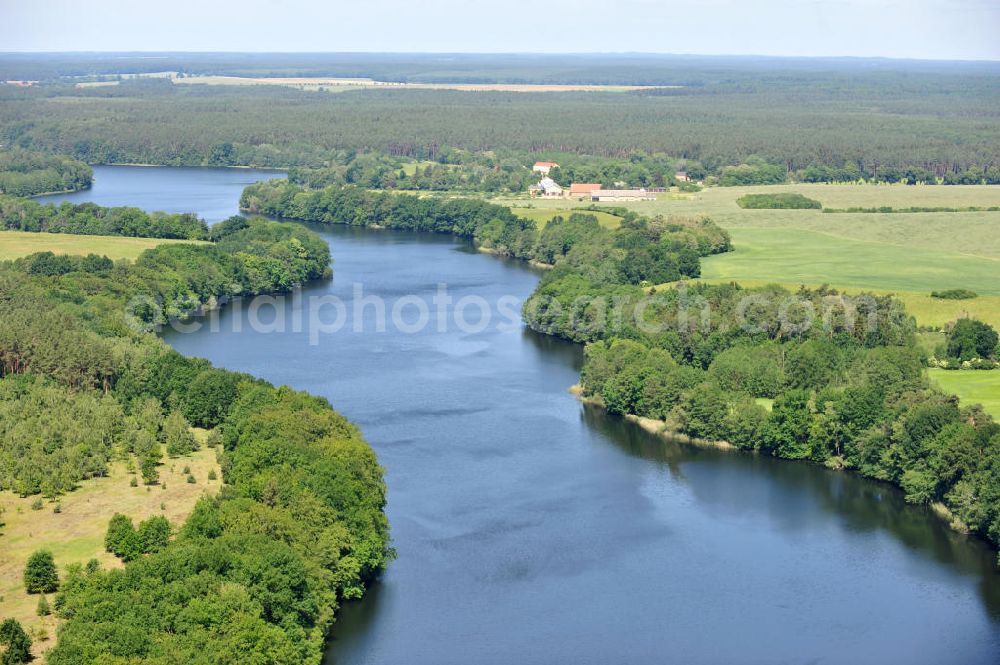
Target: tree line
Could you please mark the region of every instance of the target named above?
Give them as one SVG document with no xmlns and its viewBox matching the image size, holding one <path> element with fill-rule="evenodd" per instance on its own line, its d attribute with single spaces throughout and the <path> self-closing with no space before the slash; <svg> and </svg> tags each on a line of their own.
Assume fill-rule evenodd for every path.
<svg viewBox="0 0 1000 665">
<path fill-rule="evenodd" d="M 81 190 L 91 186 L 93 173 L 88 165 L 76 159 L 61 155 L 52 155 L 16 149 L 8 150 L 0 150 L 0 194 L 19 196 L 32 196 L 46 193 Z"/>
<path fill-rule="evenodd" d="M 103 473 L 110 458 L 131 460 L 145 483 L 157 483 L 157 466 L 163 454 L 182 454 L 195 445 L 188 426 L 210 427 L 219 443 L 224 486 L 218 497 L 203 499 L 165 544 L 163 524 L 141 525 L 108 543 L 130 562 L 122 569 L 66 566 L 52 607 L 63 621 L 48 663 L 119 661 L 210 663 L 221 653 L 238 653 L 250 662 L 320 663 L 325 638 L 340 600 L 359 597 L 390 556 L 381 468 L 359 431 L 324 400 L 180 356 L 151 333 L 138 332 L 135 324 L 195 312 L 195 302 L 214 303 L 226 295 L 284 291 L 296 283 L 328 274 L 329 248 L 317 235 L 297 226 L 237 218 L 212 228 L 213 244 L 164 246 L 147 251 L 136 260 L 98 269 L 36 274 L 24 271 L 31 261 L 0 265 L 0 410 L 18 416 L 2 419 L 3 480 L 23 493 L 68 491 L 82 478 Z M 127 305 L 138 298 L 157 312 L 146 319 Z M 10 643 L 22 644 L 12 625 Z M 29 461 L 8 466 L 19 455 Z"/>
<path fill-rule="evenodd" d="M 210 238 L 207 224 L 195 215 L 188 213 L 175 214 L 159 212 L 148 213 L 138 208 L 130 207 L 104 207 L 91 203 L 74 204 L 67 202 L 42 204 L 28 199 L 8 196 L 0 196 L 0 224 L 4 229 L 34 232 L 177 239 L 204 240 Z"/>
<path fill-rule="evenodd" d="M 477 199 L 424 197 L 381 191 L 370 191 L 351 186 L 307 189 L 279 179 L 248 185 L 241 197 L 241 208 L 250 212 L 296 220 L 448 233 L 475 241 L 479 246 L 503 255 L 554 265 L 569 255 L 575 256 L 588 252 L 608 258 L 611 263 L 600 268 L 614 273 L 624 283 L 659 282 L 700 275 L 699 256 L 728 250 L 731 245 L 727 234 L 708 219 L 647 219 L 625 209 L 614 210 L 622 219 L 621 227 L 613 231 L 600 226 L 596 216 L 576 212 L 568 218 L 556 217 L 539 230 L 533 221 L 517 216 L 507 207 Z M 619 250 L 611 254 L 606 253 L 612 248 Z"/>
<path fill-rule="evenodd" d="M 540 158 L 559 163 L 548 175 L 566 188 L 574 182 L 599 183 L 610 189 L 618 187 L 659 187 L 678 186 L 684 189 L 700 189 L 696 184 L 676 180 L 675 173 L 685 171 L 692 180 L 701 180 L 708 172 L 698 161 L 674 158 L 662 153 L 649 154 L 637 153 L 625 158 L 606 157 L 568 153 L 538 155 L 528 151 L 502 150 L 477 152 L 441 146 L 435 153 L 434 159 L 417 162 L 406 156 L 370 152 L 338 151 L 329 156 L 329 165 L 321 168 L 294 167 L 289 170 L 289 181 L 315 189 L 335 185 L 357 185 L 363 188 L 428 191 L 456 191 L 474 193 L 522 193 L 542 177 L 530 167 Z"/>
</svg>

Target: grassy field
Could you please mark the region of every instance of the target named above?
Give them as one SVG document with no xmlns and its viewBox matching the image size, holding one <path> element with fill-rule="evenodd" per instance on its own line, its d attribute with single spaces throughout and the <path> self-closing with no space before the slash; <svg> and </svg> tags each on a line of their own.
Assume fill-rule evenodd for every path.
<svg viewBox="0 0 1000 665">
<path fill-rule="evenodd" d="M 978 319 L 1000 329 L 1000 296 L 993 295 L 983 296 L 968 300 L 952 300 L 932 298 L 929 294 L 913 292 L 896 289 L 884 289 L 865 287 L 839 287 L 842 292 L 852 296 L 863 292 L 878 295 L 892 295 L 903 302 L 908 312 L 914 316 L 920 325 L 941 328 L 958 318 L 969 317 Z M 726 283 L 737 280 L 743 286 L 752 287 L 770 284 L 779 284 L 791 290 L 796 290 L 799 286 L 818 287 L 824 282 L 784 281 L 772 279 L 744 279 L 705 277 L 703 281 L 714 283 Z M 830 280 L 829 285 L 838 285 Z M 668 289 L 670 285 L 661 285 Z"/>
<path fill-rule="evenodd" d="M 550 220 L 556 216 L 566 217 L 577 212 L 596 216 L 600 225 L 609 228 L 616 228 L 622 219 L 612 214 L 605 212 L 574 209 L 562 207 L 558 208 L 546 207 L 542 208 L 512 207 L 512 211 L 519 216 L 535 221 L 539 228 L 543 228 Z"/>
<path fill-rule="evenodd" d="M 13 231 L 0 231 L 0 260 L 9 260 L 37 252 L 51 251 L 57 254 L 66 254 L 85 255 L 91 253 L 107 256 L 112 259 L 135 259 L 145 250 L 165 243 L 188 242 L 198 242 L 193 241 L 141 238 L 40 233 Z"/>
<path fill-rule="evenodd" d="M 1000 418 L 1000 370 L 945 370 L 933 368 L 928 370 L 930 378 L 944 391 L 958 395 L 963 405 L 981 403 L 985 410 L 996 418 Z"/>
<path fill-rule="evenodd" d="M 127 514 L 136 522 L 153 515 L 164 515 L 175 525 L 181 524 L 203 492 L 217 492 L 222 480 L 207 480 L 210 469 L 221 479 L 215 451 L 205 448 L 185 458 L 167 459 L 161 467 L 160 485 L 130 487 L 131 476 L 121 463 L 113 465 L 109 477 L 86 481 L 76 490 L 60 498 L 61 513 L 53 513 L 53 503 L 46 501 L 41 510 L 32 510 L 31 505 L 38 497 L 21 498 L 10 492 L 0 492 L 1 521 L 6 523 L 0 530 L 0 604 L 2 617 L 15 617 L 33 636 L 37 656 L 54 644 L 56 621 L 52 615 L 43 619 L 36 616 L 37 595 L 28 595 L 24 590 L 22 579 L 24 566 L 31 553 L 41 548 L 51 549 L 59 570 L 72 563 L 84 564 L 92 558 L 98 559 L 104 567 L 121 566 L 121 561 L 104 550 L 103 541 L 108 522 L 115 512 Z M 182 470 L 187 465 L 196 479 L 194 484 L 188 484 Z M 42 628 L 47 634 L 47 640 L 36 639 Z"/>
<path fill-rule="evenodd" d="M 661 195 L 656 201 L 606 204 L 626 207 L 648 215 L 709 216 L 731 233 L 735 251 L 703 261 L 703 277 L 713 281 L 736 281 L 747 284 L 777 283 L 789 286 L 828 284 L 851 292 L 863 290 L 897 294 L 922 325 L 939 326 L 967 314 L 1000 325 L 1000 212 L 924 213 L 823 213 L 818 210 L 756 210 L 739 208 L 735 200 L 747 194 L 797 192 L 834 208 L 892 206 L 897 208 L 918 206 L 985 207 L 1000 205 L 1000 186 L 812 185 L 803 184 L 761 187 L 708 188 L 698 193 Z M 930 291 L 965 287 L 981 294 L 978 299 L 959 301 L 930 299 Z M 564 206 L 566 202 L 538 200 L 532 202 L 538 210 Z"/>
<path fill-rule="evenodd" d="M 846 208 L 853 206 L 874 207 L 886 205 L 898 208 L 916 206 L 981 207 L 1000 206 L 1000 186 L 798 185 L 746 187 L 712 187 L 696 193 L 679 194 L 673 193 L 661 194 L 656 201 L 620 202 L 595 205 L 629 208 L 647 215 L 707 215 L 727 229 L 751 228 L 811 231 L 836 238 L 1000 259 L 1000 212 L 922 213 L 846 213 L 830 214 L 815 210 L 757 210 L 740 208 L 735 201 L 743 195 L 782 192 L 799 193 L 819 201 L 826 207 Z M 564 207 L 566 201 L 537 199 L 531 202 L 536 207 Z"/>
<path fill-rule="evenodd" d="M 828 284 L 832 286 L 905 292 L 929 296 L 931 291 L 954 288 L 968 288 L 982 295 L 1000 295 L 1000 259 L 976 256 L 945 250 L 934 250 L 880 242 L 849 239 L 814 231 L 791 228 L 730 228 L 734 252 L 707 258 L 703 263 L 703 276 L 709 279 L 746 281 L 753 280 L 795 284 Z M 971 301 L 950 301 L 954 307 L 964 307 Z M 994 234 L 1000 235 L 1000 213 L 998 213 L 998 227 Z"/>
</svg>

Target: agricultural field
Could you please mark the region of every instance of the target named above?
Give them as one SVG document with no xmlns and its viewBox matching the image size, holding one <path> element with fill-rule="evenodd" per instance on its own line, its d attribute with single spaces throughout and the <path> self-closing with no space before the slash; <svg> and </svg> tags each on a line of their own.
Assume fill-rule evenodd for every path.
<svg viewBox="0 0 1000 665">
<path fill-rule="evenodd" d="M 928 370 L 930 379 L 938 385 L 944 391 L 958 395 L 963 405 L 980 404 L 995 418 L 1000 418 L 1000 370 L 946 370 L 933 368 Z"/>
<path fill-rule="evenodd" d="M 114 260 L 123 259 L 135 260 L 144 250 L 166 243 L 193 242 L 197 241 L 107 236 L 94 236 L 13 231 L 0 231 L 0 260 L 9 260 L 37 252 L 50 251 L 57 254 L 85 255 L 92 253 L 106 256 Z"/>
<path fill-rule="evenodd" d="M 164 515 L 176 526 L 183 523 L 199 498 L 206 492 L 215 493 L 221 485 L 221 476 L 214 449 L 204 448 L 188 456 L 179 458 L 165 458 L 158 485 L 130 487 L 132 477 L 122 462 L 113 464 L 107 477 L 83 481 L 78 489 L 59 498 L 56 502 L 44 501 L 40 510 L 31 509 L 38 496 L 22 498 L 8 491 L 0 492 L 0 559 L 0 601 L 5 615 L 18 619 L 26 629 L 38 636 L 43 628 L 47 639 L 35 639 L 36 655 L 54 645 L 56 622 L 54 616 L 40 618 L 35 614 L 39 595 L 29 595 L 24 591 L 22 576 L 25 563 L 31 554 L 38 549 L 50 549 L 61 572 L 68 564 L 84 564 L 95 557 L 104 567 L 121 567 L 121 561 L 104 549 L 104 537 L 110 517 L 119 512 L 130 516 L 136 523 L 153 515 Z M 186 482 L 185 465 L 197 481 L 193 484 Z M 213 469 L 218 479 L 209 481 L 208 476 Z M 204 431 L 195 431 L 199 438 L 204 439 Z M 53 512 L 57 504 L 61 512 Z"/>
<path fill-rule="evenodd" d="M 1000 212 L 876 213 L 824 213 L 819 210 L 765 210 L 740 208 L 735 201 L 746 194 L 793 192 L 818 200 L 826 207 L 988 207 L 1000 205 L 1000 186 L 933 186 L 796 184 L 792 185 L 747 187 L 712 187 L 696 193 L 662 195 L 657 201 L 605 204 L 626 207 L 648 215 L 708 216 L 730 231 L 735 251 L 703 260 L 703 278 L 715 281 L 737 281 L 748 284 L 779 283 L 788 286 L 829 284 L 850 292 L 865 290 L 898 295 L 922 325 L 940 326 L 960 316 L 970 315 L 1000 326 Z M 964 287 L 979 293 L 978 299 L 950 301 L 930 298 L 930 291 Z M 538 200 L 533 203 L 538 209 L 566 205 L 557 201 Z"/>
</svg>

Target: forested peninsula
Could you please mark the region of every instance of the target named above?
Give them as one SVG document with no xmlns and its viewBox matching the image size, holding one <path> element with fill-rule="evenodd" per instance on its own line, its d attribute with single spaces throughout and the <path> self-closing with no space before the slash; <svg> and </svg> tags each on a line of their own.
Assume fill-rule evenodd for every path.
<svg viewBox="0 0 1000 665">
<path fill-rule="evenodd" d="M 607 230 L 585 212 L 551 221 L 541 231 L 505 208 L 476 200 L 424 198 L 336 186 L 309 190 L 281 180 L 248 186 L 240 202 L 245 210 L 288 219 L 453 233 L 501 254 L 551 264 L 524 309 L 525 322 L 536 331 L 588 344 L 581 382 L 585 396 L 597 399 L 612 412 L 659 419 L 669 431 L 699 439 L 726 441 L 741 449 L 848 470 L 901 487 L 909 502 L 947 508 L 953 526 L 1000 544 L 1000 426 L 979 407 L 959 407 L 958 398 L 931 387 L 924 373 L 924 354 L 916 342 L 916 324 L 899 302 L 888 296 L 865 295 L 849 298 L 828 287 L 791 292 L 778 286 L 752 288 L 679 281 L 700 276 L 699 257 L 730 250 L 728 235 L 708 219 L 649 219 L 628 213 L 618 230 Z"/>
<path fill-rule="evenodd" d="M 77 191 L 91 186 L 93 174 L 91 167 L 76 159 L 61 155 L 54 155 L 15 149 L 13 150 L 0 150 L 0 194 L 19 196 L 32 196 L 47 193 Z"/>
<path fill-rule="evenodd" d="M 35 254 L 0 267 L 0 412 L 20 414 L 15 421 L 52 435 L 43 442 L 22 426 L 6 431 L 0 470 L 0 487 L 28 495 L 58 496 L 86 478 L 103 475 L 110 459 L 126 459 L 142 470 L 142 482 L 155 484 L 164 446 L 171 456 L 195 445 L 187 426 L 211 429 L 210 440 L 219 445 L 224 487 L 216 497 L 202 499 L 173 539 L 119 569 L 67 566 L 53 605 L 62 620 L 57 645 L 48 653 L 48 663 L 215 663 L 219 654 L 238 654 L 242 662 L 317 663 L 340 600 L 359 597 L 390 557 L 382 468 L 357 428 L 333 410 L 328 401 L 179 355 L 149 331 L 170 317 L 184 318 L 233 296 L 284 292 L 301 283 L 329 274 L 329 249 L 321 237 L 298 226 L 236 217 L 212 228 L 210 243 L 166 245 L 145 251 L 136 262 L 112 262 L 98 257 L 60 262 Z M 175 227 L 175 219 L 151 217 L 149 231 L 162 234 Z M 115 218 L 114 211 L 86 207 L 87 216 L 100 220 Z"/>
<path fill-rule="evenodd" d="M 103 207 L 92 203 L 74 204 L 68 202 L 43 204 L 27 199 L 0 195 L 0 228 L 17 231 L 134 237 L 197 240 L 209 239 L 208 225 L 195 215 L 188 213 L 173 214 L 160 212 L 146 212 L 136 207 Z"/>
</svg>

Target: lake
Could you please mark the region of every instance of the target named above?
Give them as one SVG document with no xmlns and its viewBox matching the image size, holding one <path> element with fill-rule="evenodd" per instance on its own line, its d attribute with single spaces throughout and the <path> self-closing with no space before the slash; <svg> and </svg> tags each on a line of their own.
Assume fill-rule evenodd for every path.
<svg viewBox="0 0 1000 665">
<path fill-rule="evenodd" d="M 333 405 L 361 427 L 386 469 L 389 519 L 398 556 L 364 600 L 345 604 L 328 649 L 329 664 L 568 663 L 995 663 L 1000 649 L 1000 578 L 989 546 L 951 531 L 926 509 L 906 505 L 897 489 L 808 464 L 683 445 L 651 436 L 632 424 L 582 405 L 566 390 L 578 380 L 582 349 L 514 326 L 433 325 L 412 332 L 393 324 L 378 332 L 378 303 L 431 302 L 444 283 L 454 303 L 442 309 L 449 323 L 464 298 L 483 299 L 492 322 L 504 318 L 498 304 L 503 297 L 526 298 L 539 276 L 522 264 L 490 257 L 450 237 L 327 226 L 317 229 L 332 245 L 334 280 L 308 285 L 280 318 L 272 308 L 229 307 L 218 315 L 218 331 L 168 332 L 164 338 L 181 352 L 329 398 Z M 100 170 L 89 200 L 105 201 L 103 190 L 115 191 L 115 204 L 193 211 L 213 220 L 229 215 L 252 171 L 148 168 Z M 336 298 L 347 312 L 348 324 L 313 339 L 293 322 L 317 297 Z"/>
<path fill-rule="evenodd" d="M 151 211 L 161 211 L 173 213 L 195 212 L 212 224 L 239 213 L 238 204 L 240 194 L 245 186 L 260 180 L 285 177 L 284 171 L 234 168 L 207 168 L 116 166 L 95 166 L 93 187 L 83 191 L 37 197 L 42 203 L 68 201 L 75 203 L 92 202 L 102 206 L 136 206 Z"/>
</svg>

